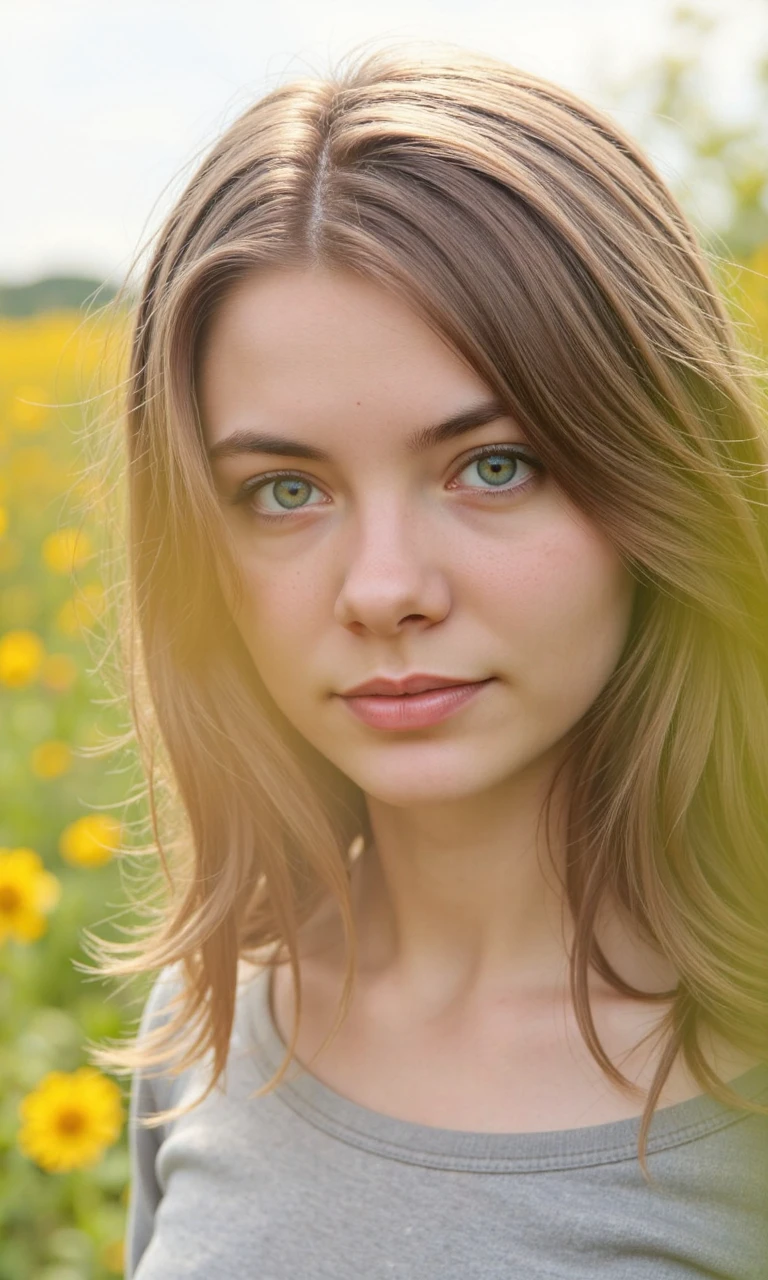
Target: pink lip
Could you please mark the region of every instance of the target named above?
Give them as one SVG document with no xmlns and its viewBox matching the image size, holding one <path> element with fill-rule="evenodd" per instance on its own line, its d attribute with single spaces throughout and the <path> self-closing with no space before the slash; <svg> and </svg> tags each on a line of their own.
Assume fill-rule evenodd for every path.
<svg viewBox="0 0 768 1280">
<path fill-rule="evenodd" d="M 482 688 L 491 683 L 493 679 L 483 681 L 435 688 L 421 693 L 399 696 L 376 695 L 344 697 L 344 702 L 357 717 L 371 727 L 397 730 L 420 729 L 439 722 L 457 711 L 475 696 Z"/>
<path fill-rule="evenodd" d="M 429 690 L 451 686 L 461 686 L 478 682 L 464 677 L 447 677 L 429 673 L 413 673 L 401 678 L 377 677 L 354 686 L 343 692 L 341 696 L 380 695 L 398 696 L 419 694 Z"/>
</svg>

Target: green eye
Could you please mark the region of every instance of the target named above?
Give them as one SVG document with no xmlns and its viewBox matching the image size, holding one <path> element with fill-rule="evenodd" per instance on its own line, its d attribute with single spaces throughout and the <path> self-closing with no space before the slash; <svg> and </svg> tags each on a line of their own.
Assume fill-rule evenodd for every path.
<svg viewBox="0 0 768 1280">
<path fill-rule="evenodd" d="M 499 453 L 494 453 L 474 460 L 469 466 L 477 466 L 477 474 L 485 481 L 494 486 L 498 486 L 508 483 L 515 475 L 518 469 L 518 460 L 516 456 Z"/>
<path fill-rule="evenodd" d="M 305 480 L 297 476 L 286 479 L 282 479 L 272 482 L 272 493 L 278 503 L 285 506 L 288 510 L 297 508 L 303 505 L 307 494 L 314 487 Z"/>
<path fill-rule="evenodd" d="M 513 497 L 535 484 L 544 468 L 540 461 L 525 451 L 516 447 L 485 446 L 466 459 L 448 487 L 468 489 L 483 497 L 502 498 Z M 247 504 L 252 514 L 267 521 L 283 520 L 290 517 L 292 513 L 326 503 L 310 503 L 309 499 L 313 490 L 322 492 L 311 480 L 297 472 L 283 471 L 252 478 L 243 484 L 233 500 L 235 504 Z M 455 482 L 473 466 L 484 484 L 476 485 Z M 277 504 L 278 510 L 256 505 L 256 494 L 264 490 Z M 533 473 L 516 483 L 521 462 Z"/>
<path fill-rule="evenodd" d="M 279 519 L 295 510 L 300 510 L 307 506 L 309 493 L 317 487 L 299 473 L 283 472 L 249 480 L 241 488 L 235 499 L 236 504 L 249 500 L 249 506 L 254 513 L 267 519 Z M 277 511 L 255 506 L 255 495 L 263 490 L 270 494 L 281 509 Z"/>
</svg>

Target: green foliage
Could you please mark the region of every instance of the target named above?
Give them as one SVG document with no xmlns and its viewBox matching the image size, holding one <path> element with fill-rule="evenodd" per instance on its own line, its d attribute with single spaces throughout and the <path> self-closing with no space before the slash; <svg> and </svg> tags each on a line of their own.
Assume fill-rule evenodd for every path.
<svg viewBox="0 0 768 1280">
<path fill-rule="evenodd" d="M 749 112 L 725 119 L 721 100 L 713 90 L 718 78 L 718 48 L 724 21 L 685 4 L 673 9 L 667 49 L 649 62 L 639 65 L 624 82 L 602 76 L 602 97 L 631 119 L 631 130 L 658 164 L 663 156 L 672 156 L 673 168 L 663 176 L 697 226 L 708 251 L 744 261 L 751 259 L 768 241 L 768 49 L 755 48 L 743 69 L 742 86 Z"/>
</svg>

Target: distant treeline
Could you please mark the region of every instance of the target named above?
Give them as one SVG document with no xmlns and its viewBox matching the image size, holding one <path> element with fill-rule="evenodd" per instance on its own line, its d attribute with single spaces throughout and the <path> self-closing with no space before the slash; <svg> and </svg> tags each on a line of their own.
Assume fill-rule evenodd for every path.
<svg viewBox="0 0 768 1280">
<path fill-rule="evenodd" d="M 28 284 L 14 285 L 0 283 L 0 316 L 23 317 L 51 310 L 70 309 L 93 311 L 105 305 L 115 296 L 116 288 L 95 278 L 80 276 L 50 276 Z"/>
</svg>

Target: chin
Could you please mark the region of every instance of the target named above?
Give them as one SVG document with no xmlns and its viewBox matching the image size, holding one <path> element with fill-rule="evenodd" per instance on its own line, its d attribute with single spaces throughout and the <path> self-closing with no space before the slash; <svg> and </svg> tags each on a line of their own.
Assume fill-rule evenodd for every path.
<svg viewBox="0 0 768 1280">
<path fill-rule="evenodd" d="M 478 760 L 478 753 L 467 748 L 450 753 L 452 758 L 437 750 L 432 752 L 422 751 L 420 759 L 418 749 L 414 747 L 411 751 L 404 752 L 401 760 L 373 761 L 369 769 L 361 768 L 359 755 L 351 769 L 341 762 L 337 765 L 367 795 L 393 807 L 408 807 L 429 804 L 448 804 L 473 797 L 505 784 L 526 762 L 511 762 L 506 766 L 497 759 Z"/>
</svg>

